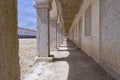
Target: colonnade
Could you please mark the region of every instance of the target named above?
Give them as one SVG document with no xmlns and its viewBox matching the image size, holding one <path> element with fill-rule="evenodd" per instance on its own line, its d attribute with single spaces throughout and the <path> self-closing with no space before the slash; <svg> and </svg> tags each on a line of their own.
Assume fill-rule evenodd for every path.
<svg viewBox="0 0 120 80">
<path fill-rule="evenodd" d="M 60 21 L 62 20 L 58 20 L 61 18 L 57 18 L 60 16 L 55 17 L 57 16 L 53 17 L 53 15 L 51 18 L 50 13 L 51 10 L 52 12 L 52 2 L 54 1 L 50 0 L 34 0 L 34 7 L 36 8 L 37 16 L 37 56 L 40 57 L 49 57 L 51 56 L 50 53 L 51 50 L 56 50 L 60 45 L 64 39 L 66 37 L 62 34 L 64 34 L 62 31 L 62 27 Z"/>
<path fill-rule="evenodd" d="M 77 8 L 74 6 L 77 5 L 78 1 L 70 0 L 60 0 L 62 5 L 60 9 L 64 10 L 56 16 L 58 17 L 51 16 L 53 17 L 51 19 L 50 11 L 52 11 L 55 7 L 52 7 L 52 3 L 56 0 L 34 0 L 34 7 L 36 8 L 37 16 L 37 56 L 40 57 L 50 57 L 50 50 L 54 50 L 58 48 L 62 42 L 64 40 L 65 36 L 64 30 L 62 25 L 64 24 L 61 18 L 61 16 L 65 17 L 67 18 L 63 19 L 69 21 L 66 24 L 70 23 L 71 16 L 76 16 L 69 31 L 68 35 L 71 40 L 87 54 L 90 56 L 103 67 L 112 75 L 118 80 L 120 79 L 120 62 L 119 64 L 120 58 L 120 43 L 120 31 L 119 27 L 120 23 L 119 21 L 120 13 L 119 8 L 120 10 L 120 0 L 114 0 L 116 1 L 110 0 L 81 0 L 81 6 L 80 10 L 77 15 L 75 12 L 77 12 L 71 9 L 76 9 L 78 10 L 78 6 Z M 0 3 L 0 56 L 0 80 L 20 80 L 20 72 L 19 57 L 18 52 L 19 54 L 19 48 L 17 30 L 18 29 L 17 24 L 17 0 L 1 0 Z M 79 27 L 80 31 L 77 31 L 78 27 L 77 29 L 76 26 L 79 25 Z M 81 35 L 77 35 L 76 31 L 80 34 Z M 57 4 L 57 7 L 61 5 Z M 63 11 L 63 15 L 61 15 L 62 13 Z M 80 37 L 79 39 L 78 41 L 78 37 Z M 72 12 L 73 14 L 69 13 Z M 71 1 L 70 3 L 68 2 Z"/>
</svg>

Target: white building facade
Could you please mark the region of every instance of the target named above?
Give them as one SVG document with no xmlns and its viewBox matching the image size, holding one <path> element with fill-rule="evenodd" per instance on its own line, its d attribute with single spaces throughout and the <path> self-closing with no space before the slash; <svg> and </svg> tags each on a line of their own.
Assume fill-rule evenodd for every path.
<svg viewBox="0 0 120 80">
<path fill-rule="evenodd" d="M 18 37 L 21 38 L 36 38 L 36 30 L 34 30 L 26 28 L 22 28 L 18 27 Z"/>
</svg>

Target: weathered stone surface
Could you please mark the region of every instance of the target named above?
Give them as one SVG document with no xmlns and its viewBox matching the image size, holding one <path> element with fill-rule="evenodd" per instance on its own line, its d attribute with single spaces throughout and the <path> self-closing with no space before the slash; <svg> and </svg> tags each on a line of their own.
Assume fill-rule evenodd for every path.
<svg viewBox="0 0 120 80">
<path fill-rule="evenodd" d="M 18 45 L 17 30 L 17 5 L 16 0 L 0 0 L 0 80 L 20 80 L 20 69 L 19 65 L 18 50 Z"/>
<path fill-rule="evenodd" d="M 75 19 L 69 32 L 70 38 L 76 45 L 82 44 L 80 48 L 95 60 L 99 63 L 111 74 L 119 80 L 120 78 L 120 62 L 119 64 L 120 58 L 120 43 L 120 36 L 119 38 L 120 32 L 120 26 L 119 28 L 120 22 L 120 10 L 119 12 L 120 5 L 120 1 L 118 0 L 112 1 L 114 0 L 84 0 L 84 3 L 82 3 L 81 8 L 78 14 L 77 14 Z M 85 19 L 87 16 L 85 15 L 86 13 L 90 16 L 90 12 L 89 15 L 87 12 L 87 10 L 90 5 L 91 7 L 91 23 L 88 25 L 91 25 L 91 34 L 86 36 L 85 33 L 86 26 L 85 23 Z M 82 35 L 82 43 L 80 43 L 79 38 L 78 40 L 79 35 L 76 36 L 76 33 L 78 33 Z M 80 26 L 82 26 L 82 31 L 78 31 L 76 25 Z M 79 23 L 81 20 L 81 25 Z"/>
<path fill-rule="evenodd" d="M 49 45 L 50 47 L 49 43 L 50 45 L 49 40 L 49 33 L 50 35 L 49 30 L 49 21 L 48 14 L 49 16 L 49 11 L 46 7 L 46 9 L 37 9 L 37 17 L 38 15 L 37 20 L 37 50 L 38 56 L 43 57 L 48 57 L 50 52 L 49 53 L 50 48 Z"/>
<path fill-rule="evenodd" d="M 35 8 L 47 8 L 51 9 L 51 4 L 52 0 L 34 0 L 34 3 L 33 4 Z"/>
<path fill-rule="evenodd" d="M 53 51 L 51 50 L 56 50 L 57 40 L 57 23 L 58 17 L 57 19 L 58 15 L 57 9 L 57 5 L 55 1 L 56 0 L 53 0 L 52 5 L 53 8 L 52 9 L 50 12 L 50 50 Z"/>
<path fill-rule="evenodd" d="M 110 74 L 114 75 L 118 80 L 120 79 L 120 0 L 114 0 L 116 1 L 110 0 L 101 0 L 101 17 L 100 15 L 101 19 L 100 23 L 101 27 L 100 25 L 101 29 L 101 33 L 100 44 L 101 47 L 100 52 L 101 50 L 100 54 L 101 52 L 100 57 L 100 63 L 108 70 Z M 119 75 L 116 75 L 117 74 Z"/>
<path fill-rule="evenodd" d="M 53 62 L 53 57 L 35 57 L 35 64 L 41 62 Z"/>
<path fill-rule="evenodd" d="M 57 20 L 50 20 L 50 50 L 56 50 L 56 37 L 57 39 L 56 33 L 57 35 L 56 31 L 57 27 L 56 29 L 57 25 Z"/>
<path fill-rule="evenodd" d="M 43 57 L 49 57 L 50 55 L 50 21 L 49 23 L 50 16 L 50 12 L 49 12 L 52 6 L 52 0 L 34 0 L 34 7 L 36 8 L 37 14 L 37 51 L 38 55 L 36 56 Z"/>
<path fill-rule="evenodd" d="M 57 47 L 59 47 L 61 42 L 60 35 L 61 31 L 60 33 L 60 23 L 57 23 Z"/>
<path fill-rule="evenodd" d="M 99 62 L 99 1 L 97 0 L 85 0 L 83 4 L 81 6 L 80 12 L 77 14 L 75 19 L 73 23 L 71 28 L 70 33 L 72 33 L 72 39 L 77 46 L 81 45 L 81 47 L 87 54 L 91 56 L 98 62 Z M 91 6 L 92 6 L 91 9 L 91 15 L 88 16 L 91 16 L 90 21 L 92 23 L 86 23 L 86 24 L 90 24 L 90 26 L 88 26 L 91 31 L 90 30 L 90 35 L 86 36 L 85 33 L 86 29 L 85 31 L 86 26 L 85 23 L 86 15 L 85 17 L 86 10 Z M 81 26 L 81 32 L 79 29 L 79 32 L 77 27 L 80 27 Z M 80 41 L 80 39 L 77 38 L 81 36 L 82 40 L 81 38 L 82 41 Z M 82 34 L 80 35 L 78 34 Z M 80 23 L 81 21 L 81 24 Z"/>
</svg>

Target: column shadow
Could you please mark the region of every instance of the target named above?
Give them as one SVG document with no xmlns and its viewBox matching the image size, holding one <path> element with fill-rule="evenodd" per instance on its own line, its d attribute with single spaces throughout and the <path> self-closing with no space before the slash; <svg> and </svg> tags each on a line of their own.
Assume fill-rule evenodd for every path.
<svg viewBox="0 0 120 80">
<path fill-rule="evenodd" d="M 61 46 L 60 45 L 60 49 L 58 51 L 62 52 L 63 51 L 69 51 L 70 55 L 67 57 L 59 58 L 55 58 L 56 61 L 66 61 L 69 65 L 69 72 L 68 79 L 66 80 L 116 80 L 112 77 L 110 76 L 112 75 L 110 75 L 97 63 L 90 57 L 80 49 L 76 47 L 76 45 L 68 39 L 66 41 L 67 45 Z M 61 49 L 62 46 L 62 48 L 64 47 L 67 49 Z"/>
</svg>

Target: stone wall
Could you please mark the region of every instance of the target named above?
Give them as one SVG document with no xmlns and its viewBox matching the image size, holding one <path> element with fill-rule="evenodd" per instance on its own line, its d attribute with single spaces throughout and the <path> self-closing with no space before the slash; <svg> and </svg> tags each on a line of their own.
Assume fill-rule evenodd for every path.
<svg viewBox="0 0 120 80">
<path fill-rule="evenodd" d="M 82 3 L 81 8 L 78 14 L 77 14 L 75 19 L 72 25 L 70 32 L 72 32 L 73 29 L 74 31 L 75 32 L 71 34 L 74 34 L 73 42 L 76 43 L 77 46 L 84 50 L 84 52 L 85 52 L 90 56 L 94 58 L 98 63 L 99 61 L 99 0 L 84 0 L 83 5 Z M 90 24 L 87 26 L 91 28 L 87 28 L 91 30 L 90 33 L 90 35 L 85 35 L 85 25 L 86 27 L 85 22 L 86 16 L 85 16 L 87 9 L 91 8 L 91 15 L 89 15 L 91 19 L 91 24 Z M 76 35 L 76 29 L 74 28 L 77 28 L 77 34 L 78 34 L 76 37 L 75 33 Z"/>
<path fill-rule="evenodd" d="M 111 74 L 117 79 L 119 80 L 120 78 L 120 0 L 84 0 L 81 6 L 81 8 L 75 18 L 71 28 L 69 32 L 69 38 L 79 47 L 86 53 L 90 56 L 102 66 Z M 86 26 L 91 26 L 91 32 L 89 35 L 85 35 L 85 29 L 86 25 L 85 23 L 86 15 L 85 17 L 86 12 L 90 5 L 91 7 L 91 24 L 90 24 Z M 78 35 L 76 37 L 76 30 Z M 89 12 L 89 14 L 87 13 L 89 16 L 90 14 Z M 79 29 L 81 30 L 78 30 Z"/>
<path fill-rule="evenodd" d="M 0 80 L 20 80 L 20 69 L 19 65 L 18 52 L 18 45 L 17 30 L 17 5 L 16 0 L 0 0 Z"/>
<path fill-rule="evenodd" d="M 101 45 L 100 60 L 101 65 L 103 65 L 107 70 L 108 71 L 117 78 L 118 78 L 118 80 L 120 79 L 120 0 L 101 0 L 101 5 L 100 3 L 101 9 L 101 22 L 100 20 L 101 24 L 100 22 L 101 28 L 101 36 L 100 41 Z"/>
</svg>

